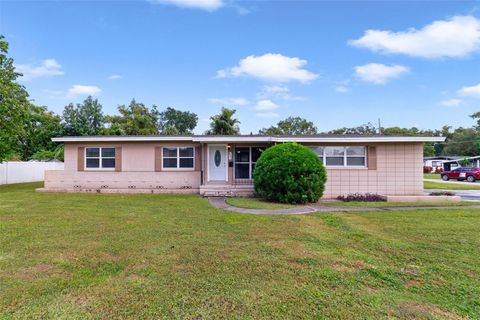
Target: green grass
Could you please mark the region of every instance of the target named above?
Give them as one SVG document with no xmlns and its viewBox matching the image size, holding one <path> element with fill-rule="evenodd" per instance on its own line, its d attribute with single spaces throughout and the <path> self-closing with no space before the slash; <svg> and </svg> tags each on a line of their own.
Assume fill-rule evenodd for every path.
<svg viewBox="0 0 480 320">
<path fill-rule="evenodd" d="M 296 206 L 293 205 L 271 202 L 258 198 L 246 198 L 232 197 L 226 199 L 226 203 L 233 206 L 241 208 L 256 209 L 286 209 L 291 208 Z"/>
<path fill-rule="evenodd" d="M 191 195 L 40 194 L 32 192 L 37 183 L 0 187 L 0 319 L 139 319 L 146 318 L 219 319 L 313 319 L 437 319 L 480 318 L 480 254 L 475 254 L 480 246 L 480 210 L 466 209 L 381 212 L 323 213 L 299 216 L 262 216 L 232 213 L 212 208 L 206 199 Z"/>
<path fill-rule="evenodd" d="M 390 207 L 419 207 L 442 206 L 470 206 L 480 204 L 475 202 L 470 201 L 452 202 L 445 201 L 429 202 L 367 202 L 355 201 L 347 202 L 336 201 L 332 202 L 319 202 L 319 205 L 325 206 L 342 207 L 369 207 L 373 208 Z"/>
<path fill-rule="evenodd" d="M 459 190 L 480 190 L 480 185 L 478 184 L 472 183 L 467 185 L 467 184 L 444 183 L 440 182 L 436 182 L 424 181 L 424 188 L 427 189 L 438 189 Z"/>
<path fill-rule="evenodd" d="M 440 174 L 424 174 L 424 179 L 441 179 L 441 178 Z"/>
</svg>

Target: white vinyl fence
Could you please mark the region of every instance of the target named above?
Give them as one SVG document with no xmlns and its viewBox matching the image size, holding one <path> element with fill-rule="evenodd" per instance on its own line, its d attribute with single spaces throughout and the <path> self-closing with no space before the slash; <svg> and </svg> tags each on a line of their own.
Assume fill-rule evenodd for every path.
<svg viewBox="0 0 480 320">
<path fill-rule="evenodd" d="M 25 182 L 44 181 L 44 174 L 45 170 L 63 170 L 64 166 L 63 162 L 43 162 L 33 161 L 27 162 L 9 161 L 0 163 L 0 185 L 5 184 L 9 184 Z"/>
</svg>

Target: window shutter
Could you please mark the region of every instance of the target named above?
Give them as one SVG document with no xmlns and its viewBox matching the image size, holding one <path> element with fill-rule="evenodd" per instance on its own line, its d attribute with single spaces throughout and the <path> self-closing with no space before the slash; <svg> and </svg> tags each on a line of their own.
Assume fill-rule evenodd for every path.
<svg viewBox="0 0 480 320">
<path fill-rule="evenodd" d="M 162 171 L 162 146 L 157 146 L 159 147 L 155 147 L 155 171 L 157 172 Z"/>
<path fill-rule="evenodd" d="M 368 164 L 368 170 L 376 170 L 377 168 L 377 158 L 376 147 L 374 146 L 370 146 L 369 145 L 367 154 L 368 160 L 367 158 Z"/>
<path fill-rule="evenodd" d="M 195 166 L 194 170 L 197 171 L 201 171 L 201 166 L 202 164 L 201 159 L 202 161 L 201 152 L 201 148 L 200 146 L 196 146 L 195 149 Z"/>
<path fill-rule="evenodd" d="M 85 157 L 85 148 L 83 147 L 78 147 L 77 160 L 77 171 L 84 171 Z"/>
<path fill-rule="evenodd" d="M 120 172 L 118 171 L 122 171 L 122 147 L 115 147 L 115 171 Z"/>
</svg>

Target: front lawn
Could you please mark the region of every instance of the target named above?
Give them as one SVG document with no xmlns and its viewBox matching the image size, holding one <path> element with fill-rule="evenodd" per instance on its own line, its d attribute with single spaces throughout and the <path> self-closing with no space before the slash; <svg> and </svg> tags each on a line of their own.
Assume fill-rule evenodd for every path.
<svg viewBox="0 0 480 320">
<path fill-rule="evenodd" d="M 193 195 L 40 194 L 32 191 L 39 184 L 25 184 L 0 187 L 0 319 L 60 318 L 79 319 L 203 318 L 296 319 L 379 319 L 383 318 L 424 319 L 480 319 L 480 255 L 476 254 L 480 245 L 480 210 L 465 209 L 380 212 L 322 213 L 299 216 L 263 216 L 232 213 L 213 208 L 206 199 Z"/>
<path fill-rule="evenodd" d="M 436 174 L 432 173 L 430 174 L 424 174 L 424 179 L 441 179 L 441 178 L 440 174 Z"/>
<path fill-rule="evenodd" d="M 480 190 L 480 185 L 475 183 L 464 184 L 448 183 L 436 182 L 424 181 L 424 189 L 435 189 L 456 190 Z"/>
</svg>

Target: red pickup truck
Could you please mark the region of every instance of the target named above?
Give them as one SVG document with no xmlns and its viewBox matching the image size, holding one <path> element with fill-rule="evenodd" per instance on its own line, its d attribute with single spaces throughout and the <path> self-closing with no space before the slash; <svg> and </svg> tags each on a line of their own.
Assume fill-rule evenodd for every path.
<svg viewBox="0 0 480 320">
<path fill-rule="evenodd" d="M 478 179 L 480 179 L 480 168 L 478 167 L 461 167 L 452 170 L 443 172 L 441 175 L 442 180 L 447 181 L 450 179 L 455 179 L 459 181 L 465 180 L 469 182 L 474 182 Z"/>
</svg>

